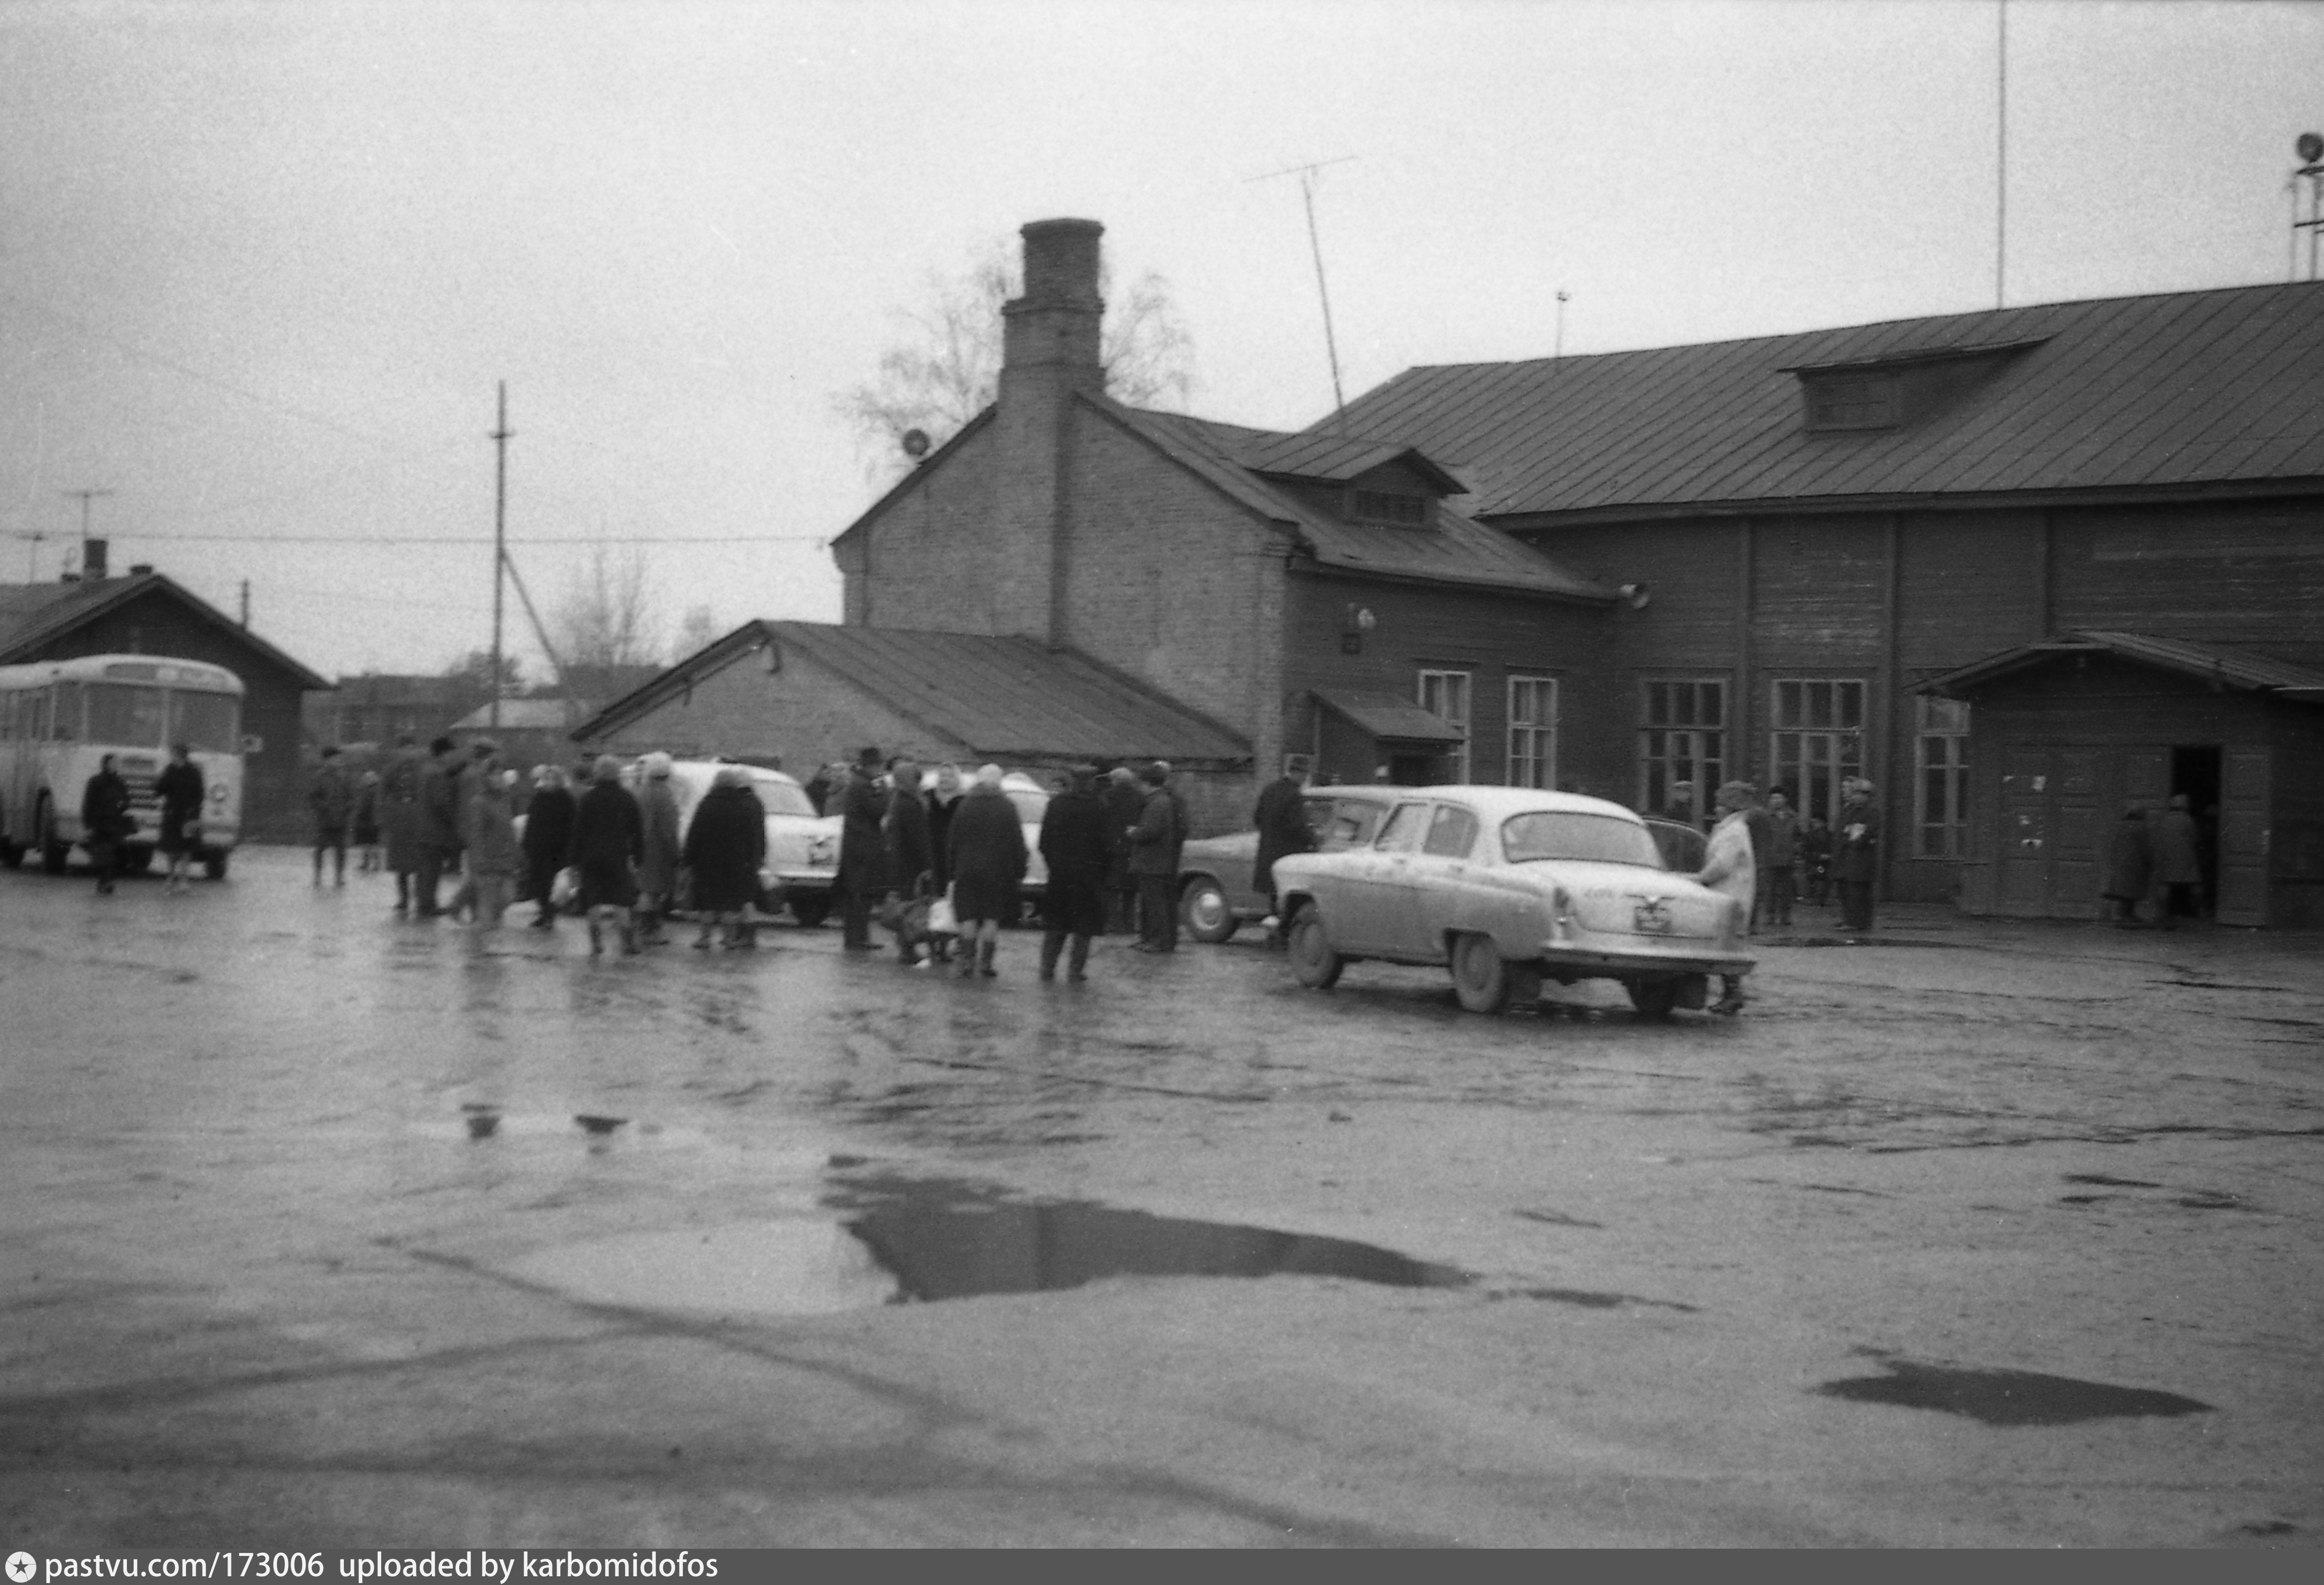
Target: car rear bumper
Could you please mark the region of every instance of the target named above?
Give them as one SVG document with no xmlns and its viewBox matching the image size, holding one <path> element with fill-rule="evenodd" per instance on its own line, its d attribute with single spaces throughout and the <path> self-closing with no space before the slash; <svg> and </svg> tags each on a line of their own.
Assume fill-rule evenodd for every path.
<svg viewBox="0 0 2324 1585">
<path fill-rule="evenodd" d="M 1756 965 L 1756 959 L 1748 956 L 1683 950 L 1664 952 L 1606 951 L 1553 942 L 1544 944 L 1539 961 L 1543 971 L 1553 975 L 1566 973 L 1573 976 L 1639 980 L 1697 974 L 1747 975 Z"/>
</svg>

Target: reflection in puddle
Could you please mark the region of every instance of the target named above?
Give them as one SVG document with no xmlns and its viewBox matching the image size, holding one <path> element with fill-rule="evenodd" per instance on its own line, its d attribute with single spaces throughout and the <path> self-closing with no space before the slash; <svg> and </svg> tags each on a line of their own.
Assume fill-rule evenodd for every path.
<svg viewBox="0 0 2324 1585">
<path fill-rule="evenodd" d="M 1163 1217 L 1082 1202 L 1027 1202 L 1007 1199 L 992 1188 L 957 1181 L 881 1178 L 851 1183 L 838 1198 L 853 1231 L 899 1280 L 906 1297 L 923 1300 L 1066 1289 L 1113 1276 L 1259 1276 L 1278 1274 L 1336 1276 L 1395 1286 L 1446 1287 L 1467 1286 L 1469 1276 L 1452 1267 L 1419 1261 L 1372 1245 L 1249 1226 Z"/>
<path fill-rule="evenodd" d="M 1017 1202 L 991 1187 L 957 1181 L 881 1178 L 852 1182 L 825 1212 L 760 1221 L 625 1235 L 545 1249 L 512 1264 L 511 1274 L 595 1304 L 736 1315 L 813 1314 L 896 1303 L 1065 1289 L 1114 1276 L 1260 1276 L 1277 1274 L 1335 1276 L 1408 1288 L 1467 1286 L 1469 1274 L 1358 1242 L 1258 1228 L 1162 1217 L 1081 1202 Z"/>
<path fill-rule="evenodd" d="M 751 1315 L 826 1313 L 892 1303 L 899 1296 L 896 1280 L 881 1269 L 865 1246 L 828 1219 L 804 1216 L 792 1219 L 632 1234 L 551 1249 L 521 1259 L 509 1268 L 513 1276 L 570 1294 L 586 1302 L 628 1307 Z"/>
<path fill-rule="evenodd" d="M 2211 1411 L 2212 1405 L 2174 1394 L 2024 1371 L 1966 1369 L 1886 1359 L 1886 1376 L 1848 1378 L 1824 1383 L 1815 1390 L 1822 1394 L 1854 1400 L 1936 1410 L 1962 1415 L 1993 1425 L 2049 1425 L 2116 1416 L 2173 1416 Z"/>
</svg>

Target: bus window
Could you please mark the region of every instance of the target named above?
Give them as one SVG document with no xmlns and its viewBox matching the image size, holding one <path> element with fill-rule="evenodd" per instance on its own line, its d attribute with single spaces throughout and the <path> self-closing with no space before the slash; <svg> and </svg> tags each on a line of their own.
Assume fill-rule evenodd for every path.
<svg viewBox="0 0 2324 1585">
<path fill-rule="evenodd" d="M 239 752 L 238 701 L 232 695 L 194 692 L 180 688 L 171 690 L 169 696 L 169 743 L 186 742 L 193 751 L 220 753 Z"/>
<path fill-rule="evenodd" d="M 159 687 L 94 682 L 87 686 L 88 713 L 88 742 L 99 744 L 114 744 L 134 749 L 161 748 L 164 721 L 163 692 Z"/>
<path fill-rule="evenodd" d="M 53 741 L 72 742 L 78 739 L 81 715 L 81 684 L 71 681 L 60 681 L 55 685 L 50 721 Z"/>
</svg>

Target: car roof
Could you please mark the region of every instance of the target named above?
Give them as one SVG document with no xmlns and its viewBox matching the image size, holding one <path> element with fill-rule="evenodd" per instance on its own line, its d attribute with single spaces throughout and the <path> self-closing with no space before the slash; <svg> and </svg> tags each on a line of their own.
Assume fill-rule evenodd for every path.
<svg viewBox="0 0 2324 1585">
<path fill-rule="evenodd" d="M 1642 825 L 1646 823 L 1637 813 L 1622 805 L 1589 796 L 1540 789 L 1487 785 L 1453 785 L 1389 788 L 1397 797 L 1416 800 L 1423 798 L 1457 800 L 1489 818 L 1500 819 L 1521 814 L 1540 812 L 1585 814 Z"/>
</svg>

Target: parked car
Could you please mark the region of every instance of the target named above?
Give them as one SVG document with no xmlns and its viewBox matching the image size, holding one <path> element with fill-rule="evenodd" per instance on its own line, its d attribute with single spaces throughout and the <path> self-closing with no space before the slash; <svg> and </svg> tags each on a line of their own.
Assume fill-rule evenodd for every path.
<svg viewBox="0 0 2324 1585">
<path fill-rule="evenodd" d="M 1232 938 L 1242 923 L 1266 917 L 1270 899 L 1251 886 L 1259 835 L 1255 829 L 1188 842 L 1185 846 L 1178 876 L 1178 896 L 1182 927 L 1193 940 L 1220 944 Z M 1394 787 L 1364 785 L 1311 788 L 1304 793 L 1304 811 L 1319 851 L 1329 852 L 1369 843 L 1402 789 Z"/>
<path fill-rule="evenodd" d="M 1396 790 L 1396 804 L 1372 842 L 1360 847 L 1284 858 L 1275 871 L 1290 923 L 1286 954 L 1300 982 L 1320 990 L 1336 983 L 1346 963 L 1367 960 L 1448 966 L 1462 1006 L 1488 1014 L 1538 996 L 1542 982 L 1601 978 L 1620 981 L 1641 1014 L 1655 1018 L 1707 1001 L 1707 976 L 1746 974 L 1756 963 L 1740 947 L 1748 918 L 1746 906 L 1667 867 L 1646 821 L 1620 805 L 1577 795 L 1494 787 L 1449 786 Z"/>
</svg>

